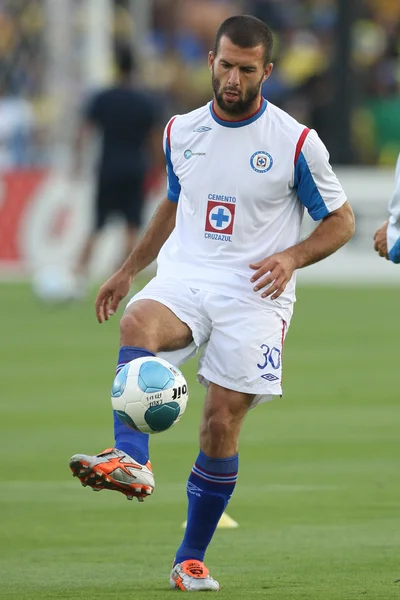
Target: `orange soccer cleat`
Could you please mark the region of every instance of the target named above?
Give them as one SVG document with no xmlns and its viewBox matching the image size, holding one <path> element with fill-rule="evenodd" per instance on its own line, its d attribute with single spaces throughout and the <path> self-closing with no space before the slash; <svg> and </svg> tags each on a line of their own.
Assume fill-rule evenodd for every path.
<svg viewBox="0 0 400 600">
<path fill-rule="evenodd" d="M 68 463 L 74 476 L 79 478 L 83 486 L 90 486 L 95 491 L 106 489 L 118 491 L 122 493 L 131 501 L 136 496 L 140 502 L 153 493 L 155 485 L 154 478 L 150 461 L 143 466 L 121 450 L 112 448 L 107 449 L 95 456 L 80 454 L 73 455 Z"/>
<path fill-rule="evenodd" d="M 173 568 L 170 577 L 170 587 L 173 589 L 179 589 L 183 591 L 219 591 L 220 587 L 218 582 L 211 577 L 207 568 L 201 561 L 195 560 L 187 560 L 177 564 Z"/>
</svg>

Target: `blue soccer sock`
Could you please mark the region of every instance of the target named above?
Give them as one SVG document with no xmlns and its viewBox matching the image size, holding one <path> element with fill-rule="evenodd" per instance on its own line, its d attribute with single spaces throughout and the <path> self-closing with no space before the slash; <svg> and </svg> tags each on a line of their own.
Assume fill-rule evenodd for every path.
<svg viewBox="0 0 400 600">
<path fill-rule="evenodd" d="M 203 561 L 206 550 L 212 538 L 216 528 L 234 490 L 238 472 L 238 454 L 228 458 L 216 459 L 208 457 L 201 450 L 193 467 L 187 483 L 188 507 L 187 525 L 184 537 L 175 557 L 175 564 L 191 559 Z"/>
<path fill-rule="evenodd" d="M 114 412 L 114 426 L 115 448 L 124 451 L 135 460 L 141 464 L 146 464 L 149 458 L 149 435 L 134 430 L 121 422 Z M 116 374 L 122 369 L 125 364 L 137 358 L 151 356 L 156 356 L 147 349 L 131 346 L 124 346 L 120 348 L 117 367 Z"/>
</svg>

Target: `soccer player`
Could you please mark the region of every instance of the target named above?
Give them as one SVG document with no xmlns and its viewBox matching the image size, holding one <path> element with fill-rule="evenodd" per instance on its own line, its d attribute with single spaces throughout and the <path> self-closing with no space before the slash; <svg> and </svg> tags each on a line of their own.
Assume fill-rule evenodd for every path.
<svg viewBox="0 0 400 600">
<path fill-rule="evenodd" d="M 75 143 L 75 171 L 79 172 L 81 166 L 84 148 L 95 133 L 100 134 L 101 138 L 100 155 L 96 171 L 96 192 L 93 227 L 82 248 L 75 270 L 80 279 L 84 279 L 97 240 L 109 217 L 117 213 L 123 217 L 125 225 L 125 259 L 136 244 L 143 211 L 145 175 L 148 169 L 147 158 L 155 139 L 161 139 L 161 133 L 157 126 L 157 120 L 155 108 L 149 97 L 133 82 L 134 66 L 134 56 L 129 46 L 122 46 L 115 49 L 115 61 L 117 74 L 115 84 L 94 94 L 85 108 L 83 117 L 78 130 Z"/>
<path fill-rule="evenodd" d="M 271 31 L 263 22 L 251 16 L 234 16 L 221 23 L 208 61 L 214 94 L 212 102 L 190 113 L 172 118 L 166 126 L 164 139 L 168 178 L 168 195 L 159 206 L 142 240 L 119 270 L 101 287 L 95 304 L 98 322 L 107 321 L 127 294 L 135 276 L 158 256 L 157 276 L 131 299 L 120 321 L 121 343 L 117 370 L 137 357 L 160 355 L 178 366 L 204 345 L 197 377 L 207 390 L 200 431 L 200 449 L 187 483 L 188 507 L 187 526 L 182 543 L 176 553 L 170 579 L 171 587 L 187 591 L 219 590 L 219 586 L 202 562 L 219 520 L 235 488 L 238 471 L 238 437 L 247 409 L 281 394 L 282 351 L 295 300 L 295 271 L 329 256 L 349 240 L 354 230 L 353 212 L 329 163 L 328 153 L 316 132 L 308 129 L 260 96 L 261 85 L 272 72 L 271 56 L 273 41 Z M 69 464 L 84 485 L 115 490 L 143 499 L 155 489 L 148 451 L 148 436 L 131 430 L 115 419 L 115 446 L 95 456 L 74 455 Z M 319 224 L 307 240 L 299 241 L 304 207 Z"/>
<path fill-rule="evenodd" d="M 380 256 L 397 264 L 400 263 L 400 154 L 397 163 L 395 177 L 396 181 L 394 194 L 389 204 L 389 212 L 390 216 L 375 233 L 374 238 L 374 249 L 378 252 Z"/>
</svg>

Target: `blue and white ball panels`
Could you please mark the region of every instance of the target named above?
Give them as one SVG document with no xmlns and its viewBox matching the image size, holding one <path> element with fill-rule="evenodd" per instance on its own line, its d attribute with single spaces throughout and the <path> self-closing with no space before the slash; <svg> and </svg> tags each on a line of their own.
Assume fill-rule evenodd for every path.
<svg viewBox="0 0 400 600">
<path fill-rule="evenodd" d="M 130 427 L 144 433 L 156 433 L 166 430 L 180 419 L 186 408 L 188 397 L 188 390 L 186 381 L 180 370 L 164 360 L 156 357 L 142 357 L 134 360 L 125 365 L 117 375 L 112 385 L 111 398 L 113 409 L 121 421 Z"/>
</svg>

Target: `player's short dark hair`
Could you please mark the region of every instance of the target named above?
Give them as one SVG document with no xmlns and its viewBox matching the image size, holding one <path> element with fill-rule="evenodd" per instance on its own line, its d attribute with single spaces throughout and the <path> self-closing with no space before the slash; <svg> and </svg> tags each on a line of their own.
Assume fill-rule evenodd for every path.
<svg viewBox="0 0 400 600">
<path fill-rule="evenodd" d="M 135 60 L 133 52 L 130 46 L 123 44 L 116 44 L 114 51 L 116 67 L 121 74 L 129 75 L 134 71 L 135 67 Z"/>
<path fill-rule="evenodd" d="M 214 54 L 217 55 L 221 38 L 224 36 L 228 37 L 232 43 L 242 48 L 252 48 L 261 45 L 264 47 L 264 65 L 268 64 L 271 59 L 273 47 L 273 34 L 269 27 L 261 20 L 251 15 L 237 15 L 229 18 L 222 22 L 217 32 L 215 41 Z"/>
</svg>

